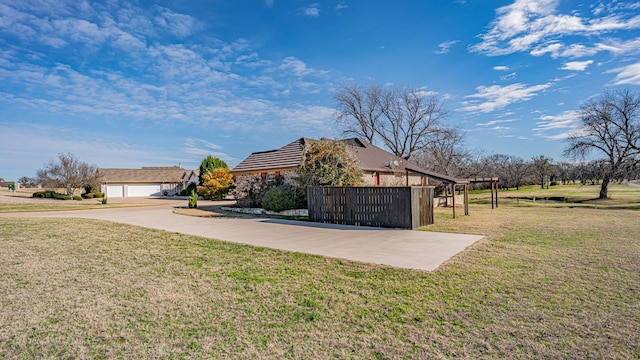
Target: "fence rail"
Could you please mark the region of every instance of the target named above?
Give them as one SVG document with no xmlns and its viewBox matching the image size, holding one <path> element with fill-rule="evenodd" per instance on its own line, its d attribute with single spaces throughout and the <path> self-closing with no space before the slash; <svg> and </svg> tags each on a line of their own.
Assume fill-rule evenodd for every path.
<svg viewBox="0 0 640 360">
<path fill-rule="evenodd" d="M 433 224 L 433 203 L 434 187 L 332 187 L 312 186 L 307 189 L 309 216 L 310 221 L 328 223 L 351 225 L 380 227 L 414 229 L 431 224 Z"/>
</svg>

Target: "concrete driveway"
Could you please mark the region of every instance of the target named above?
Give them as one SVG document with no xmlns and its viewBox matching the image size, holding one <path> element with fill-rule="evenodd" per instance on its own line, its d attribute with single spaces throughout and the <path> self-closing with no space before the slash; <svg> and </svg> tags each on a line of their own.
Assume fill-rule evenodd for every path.
<svg viewBox="0 0 640 360">
<path fill-rule="evenodd" d="M 224 218 L 196 217 L 174 214 L 175 202 L 156 206 L 67 211 L 20 213 L 0 213 L 4 217 L 62 217 L 98 219 L 187 234 L 244 244 L 319 255 L 404 268 L 432 271 L 453 256 L 482 238 L 484 236 L 444 233 L 321 224 L 298 221 L 263 218 Z"/>
</svg>

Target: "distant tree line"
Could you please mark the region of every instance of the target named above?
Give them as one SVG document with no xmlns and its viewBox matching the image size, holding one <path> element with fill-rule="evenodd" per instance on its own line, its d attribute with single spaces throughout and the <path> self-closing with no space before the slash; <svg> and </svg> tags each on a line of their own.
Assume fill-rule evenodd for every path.
<svg viewBox="0 0 640 360">
<path fill-rule="evenodd" d="M 522 186 L 531 185 L 538 185 L 544 188 L 554 185 L 561 184 L 565 185 L 570 184 L 593 185 L 600 184 L 609 170 L 609 166 L 606 161 L 596 160 L 581 162 L 568 162 L 564 161 L 556 162 L 552 159 L 541 155 L 527 160 L 517 156 L 502 154 L 493 154 L 469 160 L 458 165 L 458 171 L 455 176 L 463 178 L 480 178 L 499 177 L 499 187 L 506 189 L 518 189 Z M 622 165 L 613 181 L 622 183 L 628 180 L 640 179 L 640 167 L 636 161 L 629 161 Z M 435 171 L 429 163 L 422 165 Z M 477 184 L 476 187 L 490 186 L 488 184 Z"/>
<path fill-rule="evenodd" d="M 460 128 L 449 126 L 444 123 L 448 115 L 440 99 L 433 93 L 410 87 L 387 87 L 376 85 L 343 85 L 334 94 L 337 112 L 336 122 L 345 135 L 355 135 L 387 149 L 396 155 L 411 161 L 424 168 L 443 174 L 461 178 L 498 177 L 501 185 L 506 188 L 518 188 L 523 185 L 538 184 L 543 187 L 556 183 L 601 184 L 600 198 L 608 198 L 609 182 L 640 178 L 640 94 L 627 89 L 604 93 L 599 97 L 587 101 L 579 112 L 579 126 L 568 138 L 564 155 L 573 162 L 554 162 L 551 158 L 541 155 L 528 160 L 508 154 L 497 154 L 485 156 L 474 155 L 464 145 L 464 133 Z"/>
</svg>

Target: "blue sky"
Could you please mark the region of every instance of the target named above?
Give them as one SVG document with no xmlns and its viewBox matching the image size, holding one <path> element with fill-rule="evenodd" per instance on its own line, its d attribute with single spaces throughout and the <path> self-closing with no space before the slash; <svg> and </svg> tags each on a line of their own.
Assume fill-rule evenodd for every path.
<svg viewBox="0 0 640 360">
<path fill-rule="evenodd" d="M 542 154 L 561 161 L 567 133 L 577 126 L 577 110 L 587 100 L 607 90 L 627 87 L 635 91 L 640 85 L 640 1 L 477 0 L 331 1 L 237 0 L 147 1 L 1 0 L 0 9 L 0 177 L 10 180 L 33 175 L 48 160 L 67 152 L 100 167 L 137 168 L 143 166 L 176 165 L 195 169 L 208 153 L 235 165 L 252 152 L 277 148 L 301 137 L 341 137 L 334 123 L 335 107 L 331 94 L 342 84 L 409 85 L 440 96 L 449 112 L 447 123 L 465 128 L 467 147 L 478 154 L 512 154 L 528 159 Z"/>
</svg>

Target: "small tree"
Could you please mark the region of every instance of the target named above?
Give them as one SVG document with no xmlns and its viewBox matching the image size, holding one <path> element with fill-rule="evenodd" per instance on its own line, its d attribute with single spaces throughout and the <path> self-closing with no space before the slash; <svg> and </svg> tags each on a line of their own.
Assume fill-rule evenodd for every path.
<svg viewBox="0 0 640 360">
<path fill-rule="evenodd" d="M 199 185 L 204 185 L 205 179 L 204 181 L 204 176 L 209 173 L 216 169 L 228 169 L 228 165 L 222 160 L 218 158 L 209 155 L 203 159 L 200 166 L 199 171 Z"/>
<path fill-rule="evenodd" d="M 299 176 L 298 180 L 302 186 L 316 186 L 320 185 L 329 186 L 359 186 L 362 182 L 362 171 L 358 160 L 353 154 L 348 151 L 345 143 L 341 141 L 329 140 L 323 140 L 309 144 L 304 153 L 302 163 L 299 170 Z"/>
<path fill-rule="evenodd" d="M 543 155 L 533 158 L 532 168 L 533 168 L 535 174 L 539 177 L 542 190 L 545 188 L 545 184 L 548 182 L 549 178 L 553 171 L 552 159 L 547 157 Z M 547 183 L 547 188 L 549 187 Z"/>
<path fill-rule="evenodd" d="M 188 204 L 188 208 L 197 208 L 197 200 L 198 196 L 195 190 L 193 190 L 189 193 Z"/>
<path fill-rule="evenodd" d="M 18 183 L 22 186 L 20 187 L 26 188 L 35 187 L 37 182 L 37 180 L 36 179 L 25 176 L 22 176 L 18 181 Z"/>
<path fill-rule="evenodd" d="M 82 162 L 74 155 L 70 153 L 64 154 L 61 153 L 56 160 L 49 160 L 43 169 L 37 171 L 37 177 L 39 182 L 45 186 L 50 188 L 59 187 L 65 188 L 67 195 L 72 196 L 75 190 L 83 188 L 87 186 L 98 186 L 100 181 L 96 166 Z"/>
<path fill-rule="evenodd" d="M 203 185 L 198 186 L 197 193 L 205 199 L 213 200 L 211 199 L 222 199 L 228 194 L 234 183 L 232 175 L 228 169 L 218 168 L 205 174 L 203 180 Z"/>
</svg>

